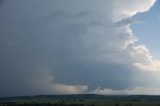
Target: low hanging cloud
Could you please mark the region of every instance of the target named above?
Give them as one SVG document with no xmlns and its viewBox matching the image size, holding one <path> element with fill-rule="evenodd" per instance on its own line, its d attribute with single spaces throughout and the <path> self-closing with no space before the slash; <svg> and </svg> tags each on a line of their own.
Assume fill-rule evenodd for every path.
<svg viewBox="0 0 160 106">
<path fill-rule="evenodd" d="M 96 90 L 89 92 L 92 94 L 99 94 L 106 95 L 104 94 L 111 95 L 125 95 L 123 94 L 128 95 L 145 95 L 143 94 L 148 95 L 159 95 L 160 91 L 160 88 L 156 88 L 146 87 L 139 87 L 129 88 L 121 90 L 115 90 L 104 88 L 106 89 L 101 89 L 99 86 Z"/>
<path fill-rule="evenodd" d="M 30 76 L 30 78 L 28 82 L 30 83 L 32 87 L 35 87 L 35 89 L 33 89 L 36 95 L 37 94 L 42 94 L 40 93 L 47 94 L 53 93 L 56 94 L 75 94 L 87 92 L 88 88 L 87 86 L 83 85 L 68 85 L 57 83 L 52 82 L 54 81 L 54 77 L 51 75 L 51 71 L 45 67 L 42 68 L 42 66 L 40 69 L 36 70 L 34 70 L 32 74 L 34 75 Z M 33 91 L 31 91 L 30 93 L 31 95 Z M 37 87 L 39 88 L 37 91 Z"/>
<path fill-rule="evenodd" d="M 156 0 L 134 0 L 130 1 L 122 0 L 100 0 L 102 1 L 94 0 L 93 1 L 87 0 L 83 0 L 79 1 L 75 0 L 62 1 L 56 0 L 52 1 L 48 0 L 31 0 L 27 1 L 23 0 L 15 0 L 13 1 L 7 1 L 3 6 L 3 11 L 0 12 L 1 16 L 1 33 L 0 31 L 1 39 L 1 50 L 3 51 L 0 56 L 2 65 L 0 67 L 0 83 L 3 87 L 0 90 L 0 94 L 3 96 L 26 95 L 45 94 L 63 94 L 90 93 L 119 94 L 119 93 L 126 94 L 125 92 L 138 93 L 147 93 L 142 90 L 137 91 L 138 89 L 142 89 L 152 80 L 155 82 L 150 73 L 159 72 L 160 61 L 154 58 L 148 49 L 143 45 L 136 45 L 137 38 L 132 32 L 130 25 L 136 22 L 132 17 L 137 14 L 148 11 L 152 7 Z M 152 91 L 149 87 L 147 90 Z M 138 88 L 136 88 L 141 85 L 142 87 Z M 130 90 L 131 87 L 134 90 Z"/>
</svg>

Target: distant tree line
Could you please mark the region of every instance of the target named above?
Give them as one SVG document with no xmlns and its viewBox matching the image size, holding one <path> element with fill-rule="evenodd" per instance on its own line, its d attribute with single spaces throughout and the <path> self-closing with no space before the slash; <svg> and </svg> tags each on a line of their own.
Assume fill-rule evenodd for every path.
<svg viewBox="0 0 160 106">
<path fill-rule="evenodd" d="M 69 104 L 59 103 L 33 103 L 35 104 L 29 103 L 18 104 L 16 103 L 8 103 L 4 104 L 0 104 L 0 106 L 96 106 L 93 104 L 87 104 L 89 105 L 81 104 L 73 103 Z"/>
</svg>

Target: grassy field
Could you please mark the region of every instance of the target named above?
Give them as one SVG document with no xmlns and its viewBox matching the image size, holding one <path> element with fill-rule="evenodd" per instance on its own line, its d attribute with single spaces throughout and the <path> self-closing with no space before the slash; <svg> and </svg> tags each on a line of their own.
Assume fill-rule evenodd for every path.
<svg viewBox="0 0 160 106">
<path fill-rule="evenodd" d="M 79 97 L 57 97 L 59 98 L 53 97 L 46 97 L 40 96 L 42 97 L 29 97 L 24 98 L 24 97 L 4 99 L 3 101 L 3 98 L 0 102 L 0 106 L 160 106 L 160 102 L 159 97 L 140 97 L 140 99 L 138 95 L 138 97 L 131 98 L 133 97 L 125 97 L 125 99 L 122 95 L 122 97 L 109 97 L 111 98 L 105 97 L 100 98 L 98 97 L 89 97 L 83 98 Z"/>
<path fill-rule="evenodd" d="M 36 106 L 40 105 L 44 105 L 45 106 L 45 105 L 49 106 L 47 105 L 60 106 L 160 106 L 160 102 L 156 101 L 129 101 L 122 101 L 110 100 L 102 99 L 104 100 L 88 99 L 36 99 L 26 100 L 20 99 L 22 100 L 17 99 L 19 100 L 12 100 L 12 102 L 7 102 L 9 103 L 8 105 L 10 106 L 11 105 L 10 103 L 14 104 L 15 105 L 38 105 Z M 3 104 L 0 105 L 2 106 L 5 104 L 1 105 Z"/>
</svg>

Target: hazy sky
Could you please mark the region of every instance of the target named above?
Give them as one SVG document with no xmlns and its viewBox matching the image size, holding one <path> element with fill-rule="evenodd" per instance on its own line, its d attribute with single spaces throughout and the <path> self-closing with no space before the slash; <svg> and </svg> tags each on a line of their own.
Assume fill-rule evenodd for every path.
<svg viewBox="0 0 160 106">
<path fill-rule="evenodd" d="M 159 15 L 158 10 L 159 2 L 155 0 L 0 0 L 0 46 L 1 50 L 0 55 L 0 96 L 38 95 L 41 94 L 70 94 L 85 93 L 108 94 L 160 94 L 160 60 L 153 56 L 154 53 L 159 57 L 160 55 L 156 53 L 159 49 L 155 46 L 159 44 L 158 37 L 160 33 L 158 29 L 159 25 Z M 133 23 L 134 27 L 130 28 Z"/>
</svg>

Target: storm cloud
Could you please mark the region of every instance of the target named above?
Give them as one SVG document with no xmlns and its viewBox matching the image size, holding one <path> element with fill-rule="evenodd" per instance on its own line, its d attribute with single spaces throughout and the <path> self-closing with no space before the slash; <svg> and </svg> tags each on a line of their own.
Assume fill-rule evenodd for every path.
<svg viewBox="0 0 160 106">
<path fill-rule="evenodd" d="M 83 93 L 97 93 L 98 89 L 101 93 L 101 89 L 109 89 L 121 91 L 141 85 L 142 86 L 146 86 L 148 81 L 153 80 L 150 73 L 146 72 L 155 71 L 159 66 L 160 62 L 152 57 L 149 51 L 145 46 L 140 45 L 136 45 L 133 43 L 137 40 L 129 26 L 136 21 L 131 17 L 138 13 L 147 11 L 151 8 L 155 1 L 156 0 L 136 0 L 132 1 L 120 0 L 100 0 L 102 1 L 94 0 L 51 0 L 15 0 L 13 1 L 7 1 L 3 4 L 3 8 L 0 12 L 0 46 L 1 50 L 0 57 L 0 86 L 1 84 L 0 93 L 1 96 L 29 95 L 42 94 L 60 94 Z M 141 79 L 146 74 L 148 78 Z M 138 78 L 134 79 L 135 75 Z"/>
</svg>

